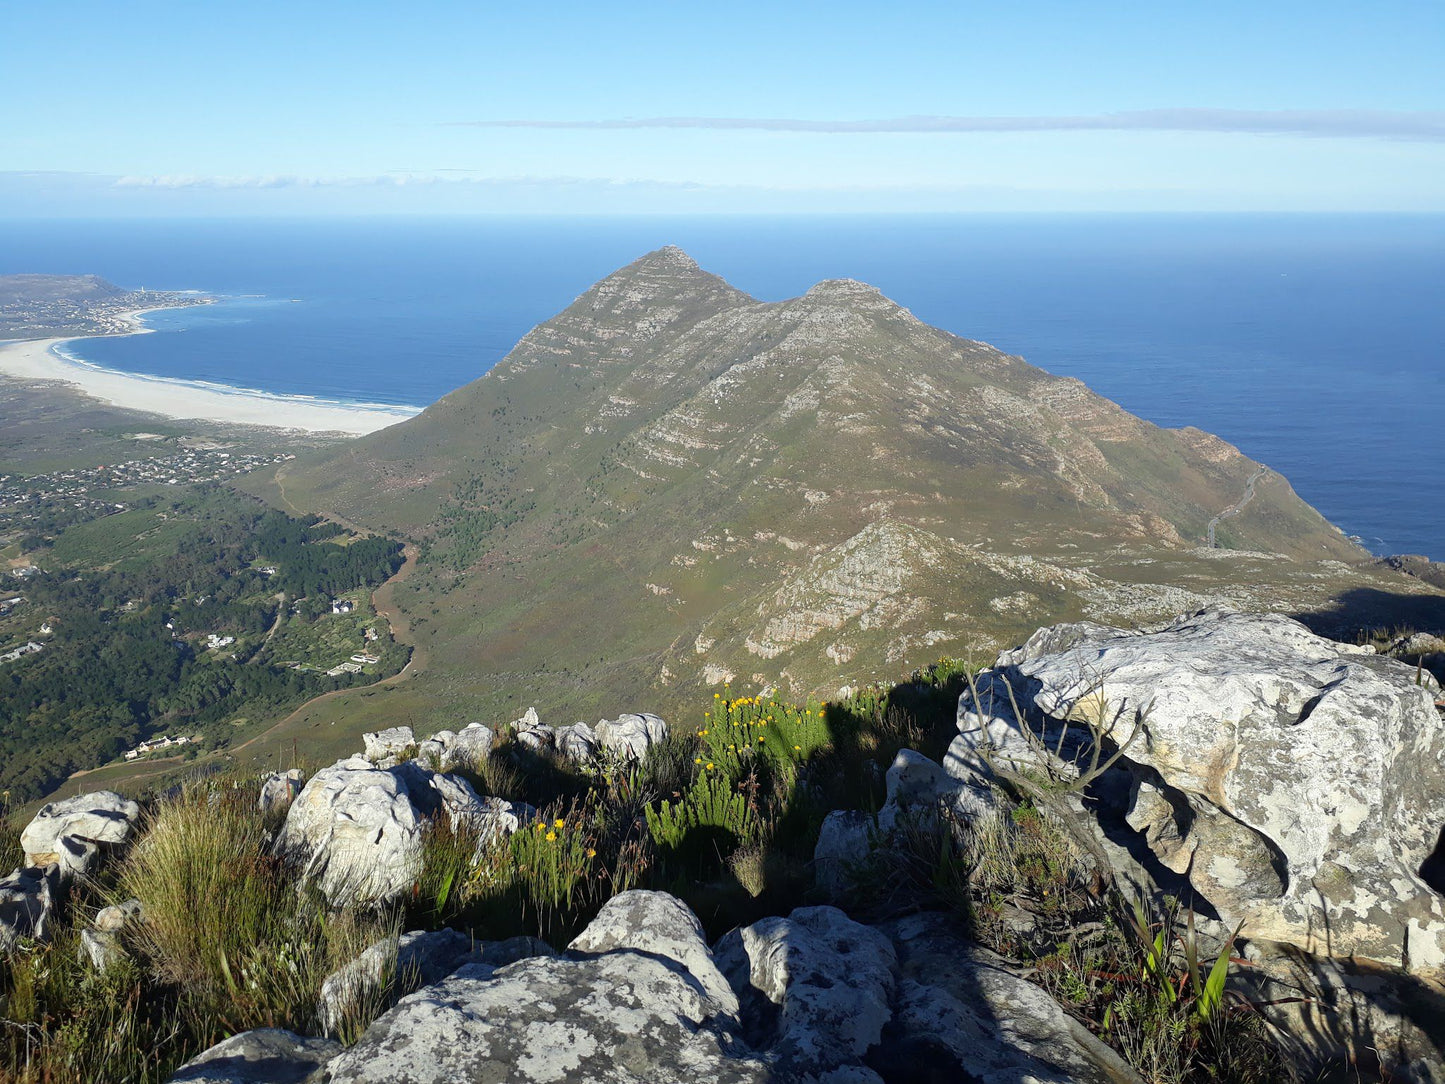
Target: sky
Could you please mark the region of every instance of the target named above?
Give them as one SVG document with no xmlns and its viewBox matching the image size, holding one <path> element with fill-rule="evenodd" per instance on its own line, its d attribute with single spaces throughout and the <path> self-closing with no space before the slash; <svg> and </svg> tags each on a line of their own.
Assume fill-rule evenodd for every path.
<svg viewBox="0 0 1445 1084">
<path fill-rule="evenodd" d="M 1132 2 L 656 3 L 307 2 L 178 3 L 71 0 L 63 4 L 4 2 L 0 15 L 0 217 L 420 213 L 684 213 L 1147 211 L 1445 212 L 1445 0 L 1162 4 Z"/>
</svg>

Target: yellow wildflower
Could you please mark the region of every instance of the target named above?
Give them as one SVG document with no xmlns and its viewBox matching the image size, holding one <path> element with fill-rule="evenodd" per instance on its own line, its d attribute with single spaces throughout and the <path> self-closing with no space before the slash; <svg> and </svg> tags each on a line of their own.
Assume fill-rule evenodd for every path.
<svg viewBox="0 0 1445 1084">
<path fill-rule="evenodd" d="M 696 759 L 695 757 L 695 763 L 702 763 L 702 759 L 701 757 L 697 757 Z"/>
<path fill-rule="evenodd" d="M 559 829 L 565 827 L 565 820 L 562 818 L 557 818 L 554 822 L 554 827 Z"/>
<path fill-rule="evenodd" d="M 799 751 L 801 751 L 801 746 L 799 745 L 794 745 L 794 750 Z"/>
<path fill-rule="evenodd" d="M 593 848 L 588 848 L 586 852 L 586 857 L 590 859 L 596 857 L 596 850 Z"/>
<path fill-rule="evenodd" d="M 714 769 L 714 765 L 711 761 L 705 765 L 706 770 L 711 771 Z"/>
<path fill-rule="evenodd" d="M 544 837 L 546 841 L 551 842 L 556 840 L 556 833 L 553 831 L 548 831 Z"/>
</svg>

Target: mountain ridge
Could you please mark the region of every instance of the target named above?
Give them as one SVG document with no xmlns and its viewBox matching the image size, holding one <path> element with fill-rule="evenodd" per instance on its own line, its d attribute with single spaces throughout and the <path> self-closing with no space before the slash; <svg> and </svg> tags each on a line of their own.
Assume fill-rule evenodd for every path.
<svg viewBox="0 0 1445 1084">
<path fill-rule="evenodd" d="M 425 557 L 406 599 L 437 639 L 434 707 L 456 700 L 479 708 L 512 694 L 577 705 L 579 689 L 650 704 L 726 678 L 806 692 L 881 676 L 927 651 L 984 652 L 1045 621 L 1091 616 L 1140 621 L 1203 603 L 1318 608 L 1368 557 L 1294 494 L 1287 481 L 1200 429 L 1161 430 L 1069 378 L 1052 375 L 996 348 L 931 327 L 866 283 L 831 278 L 784 302 L 756 301 L 669 246 L 620 268 L 527 334 L 491 371 L 402 424 L 298 462 L 287 472 L 287 499 L 418 541 Z M 1228 519 L 1220 513 L 1239 504 L 1252 478 L 1255 495 Z M 1204 548 L 1211 521 L 1223 549 Z"/>
</svg>

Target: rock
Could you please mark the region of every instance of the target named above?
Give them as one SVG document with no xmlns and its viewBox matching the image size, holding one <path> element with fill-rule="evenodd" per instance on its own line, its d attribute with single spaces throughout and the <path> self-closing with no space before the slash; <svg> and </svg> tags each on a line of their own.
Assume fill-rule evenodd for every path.
<svg viewBox="0 0 1445 1084">
<path fill-rule="evenodd" d="M 822 824 L 814 853 L 814 875 L 816 884 L 832 898 L 837 898 L 845 892 L 854 880 L 854 873 L 866 863 L 875 846 L 878 831 L 873 817 L 861 810 L 831 811 Z"/>
<path fill-rule="evenodd" d="M 1140 1077 L 1114 1052 L 1054 1002 L 1044 990 L 1009 972 L 1003 959 L 958 934 L 943 914 L 922 912 L 885 925 L 897 955 L 899 982 L 896 1010 L 872 1062 L 889 1068 L 893 1080 L 967 1080 L 985 1084 L 1073 1084 L 1140 1084 Z"/>
<path fill-rule="evenodd" d="M 1316 636 L 1301 624 L 1282 616 L 1203 611 L 1149 632 L 1124 631 L 1091 624 L 1058 626 L 1038 632 L 1023 647 L 1000 655 L 990 679 L 1007 681 L 1035 726 L 1115 716 L 1143 728 L 1120 765 L 1127 786 L 1117 801 L 1124 830 L 1136 831 L 1170 870 L 1186 870 L 1191 886 L 1228 926 L 1243 920 L 1245 937 L 1288 942 L 1318 953 L 1400 962 L 1407 952 L 1412 969 L 1445 968 L 1445 907 L 1421 876 L 1445 824 L 1445 735 L 1428 690 L 1415 684 L 1413 667 Z M 966 697 L 959 706 L 962 718 L 979 706 Z"/>
<path fill-rule="evenodd" d="M 723 1084 L 763 1084 L 777 1077 L 736 1038 L 736 999 L 713 963 L 695 916 L 676 900 L 662 893 L 630 892 L 613 898 L 563 957 L 531 957 L 498 969 L 484 963 L 468 963 L 445 979 L 408 996 L 373 1024 L 360 1041 L 328 1065 L 331 1084 L 405 1081 L 412 1084 L 466 1080 L 535 1084 L 576 1080 L 597 1084 L 659 1084 L 663 1082 L 705 1081 Z"/>
<path fill-rule="evenodd" d="M 479 771 L 488 757 L 495 742 L 495 734 L 491 729 L 475 721 L 445 741 L 445 752 L 442 763 L 443 769 L 447 771 L 461 770 Z"/>
<path fill-rule="evenodd" d="M 894 987 L 895 950 L 887 935 L 853 921 L 835 907 L 796 908 L 788 918 L 770 917 L 724 936 L 715 949 L 717 964 L 738 995 L 748 1038 L 756 1048 L 766 1048 L 768 1061 L 785 1074 L 826 1071 L 859 1062 L 879 1040 L 892 1015 L 890 1005 Z"/>
<path fill-rule="evenodd" d="M 631 759 L 641 760 L 651 747 L 665 741 L 668 736 L 668 727 L 664 720 L 656 715 L 648 713 L 625 713 L 615 720 L 601 720 L 595 728 L 595 742 L 609 753 Z"/>
<path fill-rule="evenodd" d="M 0 882 L 0 951 L 8 951 L 20 938 L 45 939 L 49 936 L 49 925 L 57 904 L 61 885 L 58 867 L 48 866 L 44 868 L 31 867 L 17 869 Z"/>
<path fill-rule="evenodd" d="M 139 899 L 132 898 L 115 905 L 110 905 L 100 909 L 97 913 L 94 922 L 94 927 L 98 930 L 106 932 L 117 932 L 129 921 L 139 920 L 142 915 L 142 905 Z"/>
<path fill-rule="evenodd" d="M 594 759 L 599 745 L 597 736 L 593 728 L 582 722 L 578 722 L 570 726 L 558 728 L 555 732 L 555 742 L 557 750 L 562 756 L 579 763 L 586 763 Z"/>
<path fill-rule="evenodd" d="M 121 957 L 122 953 L 117 935 L 112 932 L 88 929 L 81 930 L 78 954 L 82 962 L 89 962 L 92 967 L 98 971 L 104 971 Z"/>
<path fill-rule="evenodd" d="M 1241 948 L 1252 966 L 1238 969 L 1231 977 L 1230 986 L 1254 1004 L 1271 1026 L 1271 1034 L 1286 1060 L 1300 1070 L 1301 1080 L 1337 1079 L 1342 1069 L 1358 1079 L 1363 1068 L 1368 1079 L 1445 1081 L 1445 1077 L 1419 1076 L 1423 1068 L 1445 1066 L 1445 989 L 1369 960 L 1332 959 L 1307 955 L 1289 947 L 1255 941 Z"/>
<path fill-rule="evenodd" d="M 406 726 L 385 728 L 377 733 L 363 733 L 364 757 L 373 763 L 389 762 L 388 767 L 417 744 L 412 729 Z"/>
<path fill-rule="evenodd" d="M 171 1079 L 170 1084 L 320 1084 L 324 1079 L 324 1067 L 342 1051 L 341 1044 L 330 1039 L 306 1037 L 282 1030 L 265 1028 L 241 1033 L 225 1040 L 185 1063 Z"/>
<path fill-rule="evenodd" d="M 264 814 L 286 810 L 304 786 L 305 774 L 301 769 L 294 768 L 284 772 L 273 772 L 263 778 L 257 807 Z"/>
<path fill-rule="evenodd" d="M 876 817 L 856 811 L 833 811 L 824 821 L 814 853 L 814 872 L 817 885 L 835 898 L 846 892 L 852 871 L 861 869 L 877 847 L 889 845 L 904 824 L 935 823 L 940 813 L 970 821 L 996 814 L 998 802 L 985 778 L 970 776 L 960 778 L 916 751 L 901 749 L 886 774 L 887 797 Z"/>
<path fill-rule="evenodd" d="M 420 766 L 433 771 L 445 771 L 444 764 L 446 749 L 445 740 L 454 736 L 454 732 L 442 731 L 430 738 L 419 743 L 414 761 Z"/>
<path fill-rule="evenodd" d="M 324 980 L 317 1010 L 324 1034 L 338 1036 L 348 1019 L 357 1020 L 364 1014 L 378 1014 L 412 991 L 437 982 L 468 964 L 481 963 L 494 969 L 530 956 L 555 955 L 550 946 L 534 937 L 517 937 L 501 942 L 477 943 L 460 931 L 445 929 L 436 932 L 414 931 L 378 942 Z"/>
<path fill-rule="evenodd" d="M 140 814 L 140 805 L 110 791 L 97 791 L 44 805 L 20 835 L 27 865 L 41 867 L 57 863 L 62 880 L 90 872 L 98 860 L 100 849 L 119 847 L 130 838 Z"/>
<path fill-rule="evenodd" d="M 408 892 L 421 872 L 422 837 L 430 818 L 445 814 L 452 826 L 474 829 L 485 839 L 495 833 L 509 833 L 536 815 L 527 805 L 480 797 L 461 777 L 433 773 L 411 762 L 382 770 L 362 758 L 349 758 L 317 773 L 293 803 L 275 843 L 278 852 L 304 865 L 304 875 L 313 879 L 332 903 L 388 901 Z"/>
</svg>

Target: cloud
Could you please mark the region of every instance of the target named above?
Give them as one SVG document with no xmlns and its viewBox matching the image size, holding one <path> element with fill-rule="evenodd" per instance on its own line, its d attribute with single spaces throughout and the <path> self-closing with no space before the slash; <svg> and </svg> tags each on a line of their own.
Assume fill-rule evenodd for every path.
<svg viewBox="0 0 1445 1084">
<path fill-rule="evenodd" d="M 868 120 L 814 120 L 775 118 L 663 117 L 590 120 L 534 120 L 512 119 L 448 122 L 452 127 L 605 130 L 646 129 L 711 129 L 833 134 L 1106 131 L 1210 132 L 1309 136 L 1324 138 L 1370 138 L 1445 143 L 1445 111 L 1321 110 L 1240 110 L 1205 108 L 1169 108 L 1090 115 L 1030 116 L 915 116 Z"/>
<path fill-rule="evenodd" d="M 329 177 L 294 175 L 219 176 L 197 175 L 128 175 L 114 178 L 109 183 L 115 188 L 178 190 L 188 189 L 221 190 L 309 189 L 316 188 L 398 188 L 433 185 L 455 187 L 501 188 L 536 187 L 542 188 L 593 187 L 617 188 L 658 187 L 684 190 L 711 187 L 700 182 L 566 176 L 504 176 L 482 175 L 481 171 L 456 168 L 443 168 L 429 171 L 394 171 L 383 174 Z"/>
</svg>

